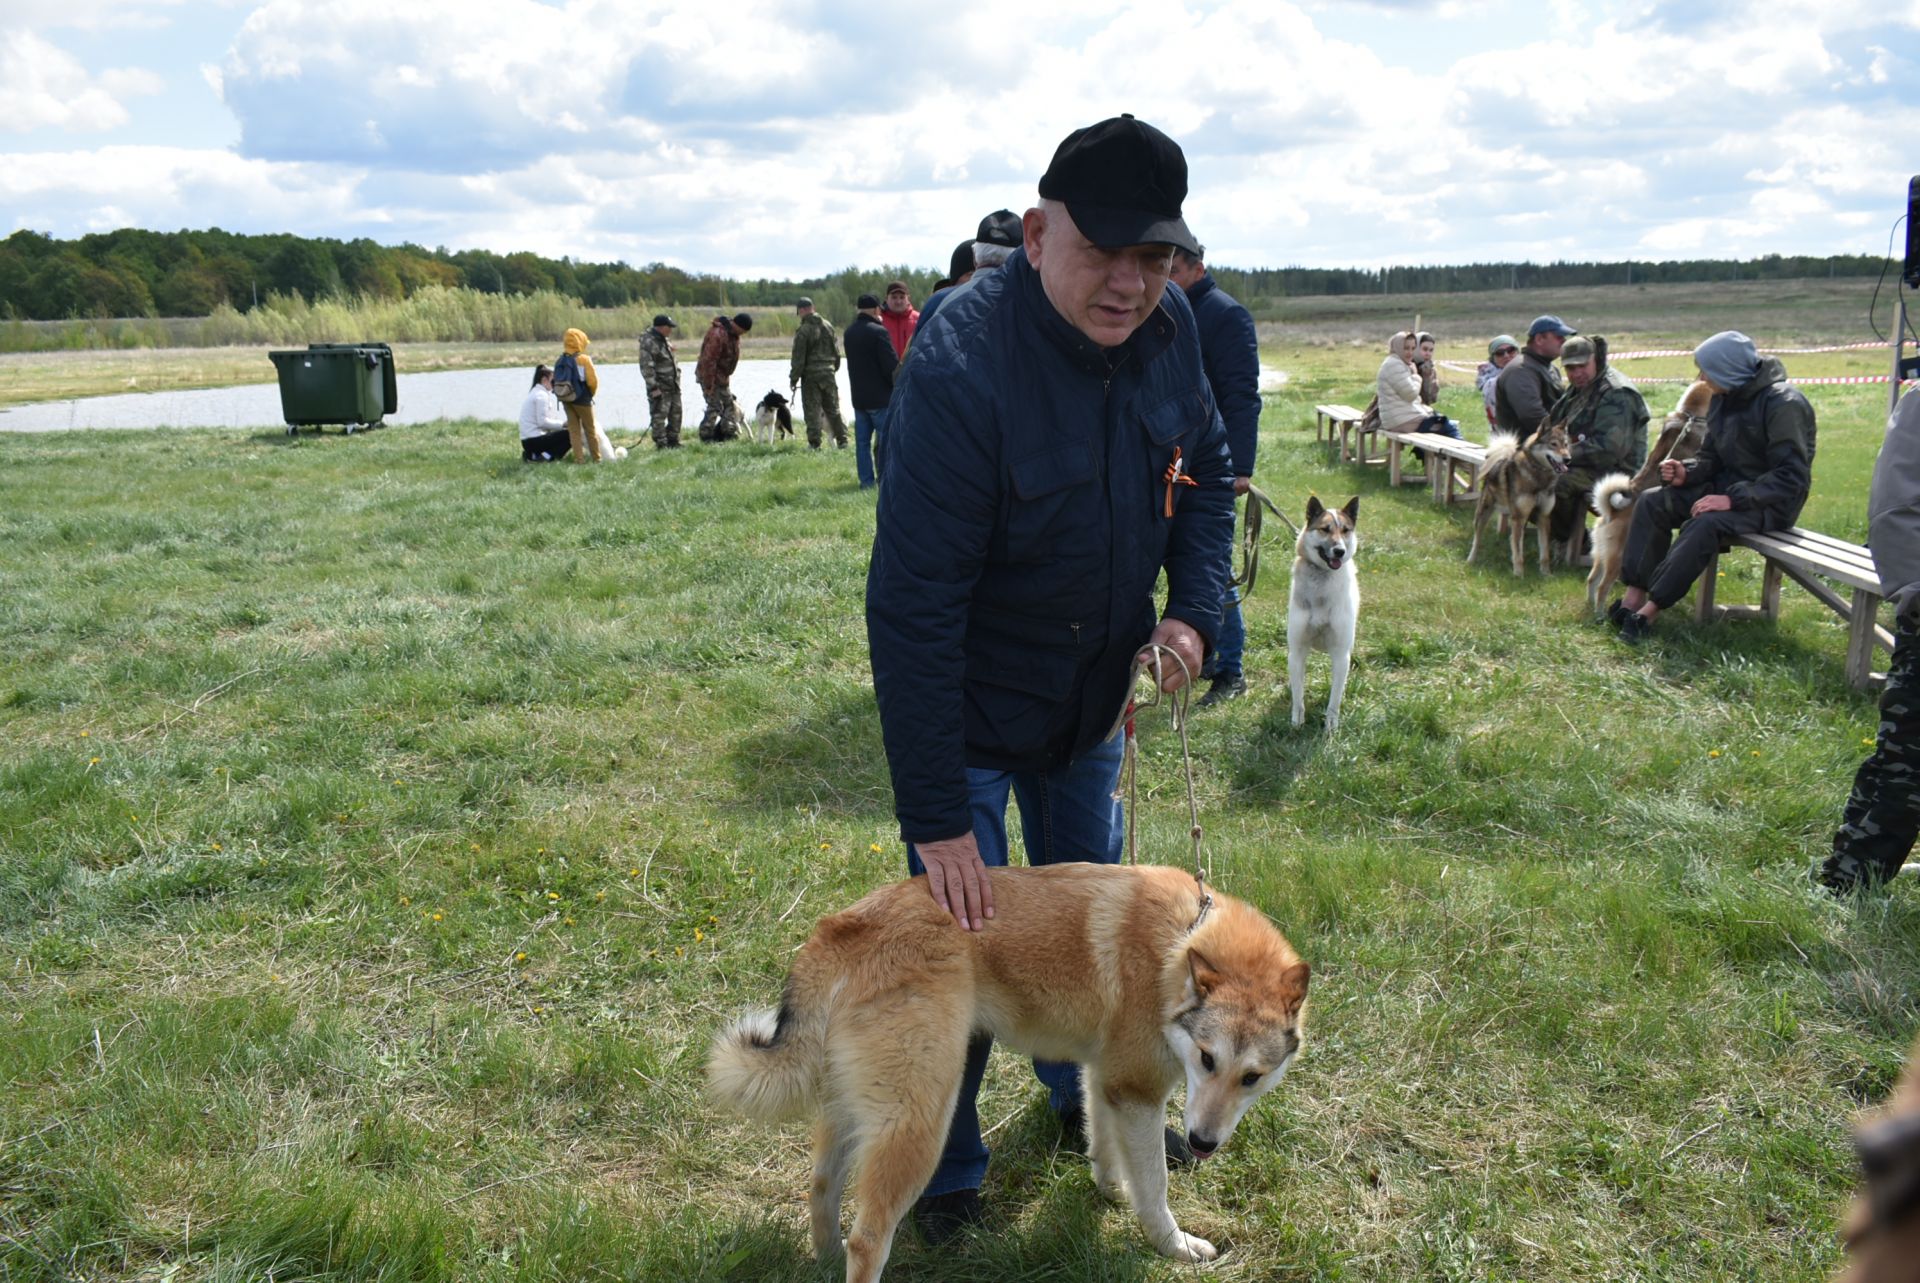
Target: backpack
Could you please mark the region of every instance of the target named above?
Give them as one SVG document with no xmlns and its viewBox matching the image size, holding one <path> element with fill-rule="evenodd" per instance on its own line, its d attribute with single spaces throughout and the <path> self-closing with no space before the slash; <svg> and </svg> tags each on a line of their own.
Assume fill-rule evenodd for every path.
<svg viewBox="0 0 1920 1283">
<path fill-rule="evenodd" d="M 553 372 L 553 391 L 559 401 L 566 404 L 574 404 L 584 390 L 584 386 L 574 354 L 568 353 L 557 359 Z"/>
</svg>

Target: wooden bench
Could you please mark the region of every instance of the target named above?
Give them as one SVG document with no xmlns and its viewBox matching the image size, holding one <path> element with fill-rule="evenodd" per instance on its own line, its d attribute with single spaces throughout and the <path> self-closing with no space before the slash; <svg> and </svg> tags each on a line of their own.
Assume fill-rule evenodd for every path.
<svg viewBox="0 0 1920 1283">
<path fill-rule="evenodd" d="M 1328 445 L 1330 455 L 1337 446 L 1341 462 L 1351 462 L 1351 437 L 1364 417 L 1364 412 L 1341 404 L 1316 405 L 1316 436 Z"/>
<path fill-rule="evenodd" d="M 1709 564 L 1696 587 L 1696 618 L 1702 622 L 1725 617 L 1761 617 L 1777 620 L 1782 575 L 1793 580 L 1849 624 L 1846 674 L 1850 683 L 1865 690 L 1884 682 L 1885 673 L 1872 670 L 1875 645 L 1891 652 L 1894 642 L 1891 632 L 1876 621 L 1882 591 L 1871 553 L 1867 548 L 1796 526 L 1790 529 L 1737 536 L 1730 545 L 1752 549 L 1765 559 L 1759 606 L 1726 606 L 1716 603 L 1718 556 Z M 1822 581 L 1832 580 L 1853 590 L 1849 599 Z"/>
<path fill-rule="evenodd" d="M 1390 484 L 1397 486 L 1405 483 L 1404 451 L 1417 447 L 1427 453 L 1425 480 L 1429 483 L 1435 501 L 1443 504 L 1477 501 L 1480 471 L 1485 462 L 1486 447 L 1472 442 L 1432 433 L 1411 432 L 1397 433 L 1382 433 L 1387 442 L 1387 458 Z M 1463 478 L 1465 489 L 1459 488 Z"/>
</svg>

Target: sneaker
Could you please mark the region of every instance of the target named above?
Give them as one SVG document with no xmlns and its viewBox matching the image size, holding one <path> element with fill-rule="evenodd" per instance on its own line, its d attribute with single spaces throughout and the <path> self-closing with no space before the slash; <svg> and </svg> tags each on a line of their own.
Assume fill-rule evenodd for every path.
<svg viewBox="0 0 1920 1283">
<path fill-rule="evenodd" d="M 1624 625 L 1627 617 L 1634 612 L 1628 610 L 1624 604 L 1624 598 L 1615 600 L 1611 605 L 1606 608 L 1605 619 L 1616 627 Z"/>
<path fill-rule="evenodd" d="M 1246 694 L 1247 686 L 1243 676 L 1236 674 L 1215 676 L 1208 690 L 1197 700 L 1197 707 L 1204 708 L 1213 706 Z"/>
<path fill-rule="evenodd" d="M 1643 643 L 1651 636 L 1653 622 L 1643 615 L 1634 612 L 1621 624 L 1618 636 L 1619 640 L 1630 645 L 1638 645 Z"/>
<path fill-rule="evenodd" d="M 914 1220 L 923 1240 L 930 1246 L 940 1246 L 953 1240 L 984 1220 L 984 1211 L 978 1189 L 962 1189 L 918 1199 L 914 1211 Z"/>
</svg>

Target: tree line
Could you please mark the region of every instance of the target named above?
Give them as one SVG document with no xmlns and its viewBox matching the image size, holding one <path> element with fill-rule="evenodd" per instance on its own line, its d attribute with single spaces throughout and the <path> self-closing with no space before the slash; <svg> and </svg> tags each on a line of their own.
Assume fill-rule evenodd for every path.
<svg viewBox="0 0 1920 1283">
<path fill-rule="evenodd" d="M 894 279 L 907 281 L 917 300 L 929 293 L 940 273 L 918 268 L 846 269 L 809 280 L 733 279 L 662 264 L 592 263 L 519 252 L 509 254 L 278 234 L 246 235 L 215 229 L 160 232 L 128 228 L 63 241 L 25 229 L 0 241 L 0 317 L 31 320 L 209 316 L 222 307 L 245 313 L 271 298 L 402 300 L 435 286 L 515 297 L 553 292 L 596 309 L 642 304 L 671 308 L 779 307 L 806 292 L 830 315 L 847 315 L 856 296 Z M 1214 267 L 1222 286 L 1244 301 L 1290 296 L 1467 291 L 1616 284 L 1784 279 L 1876 275 L 1884 260 L 1864 255 L 1770 256 L 1749 260 L 1682 260 L 1599 263 L 1508 263 L 1352 269 Z"/>
</svg>

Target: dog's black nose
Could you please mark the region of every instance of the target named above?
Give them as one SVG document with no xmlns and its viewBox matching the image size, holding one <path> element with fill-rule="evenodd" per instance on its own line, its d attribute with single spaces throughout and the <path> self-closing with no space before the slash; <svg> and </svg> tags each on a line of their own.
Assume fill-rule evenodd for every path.
<svg viewBox="0 0 1920 1283">
<path fill-rule="evenodd" d="M 1203 1156 L 1212 1153 L 1218 1146 L 1214 1139 L 1190 1130 L 1187 1138 L 1189 1146 L 1195 1154 Z"/>
</svg>

